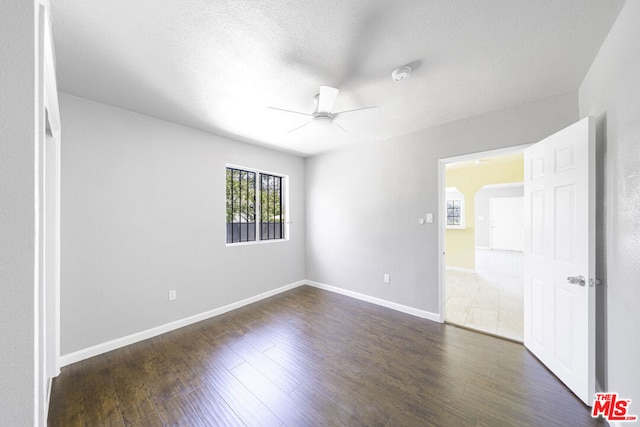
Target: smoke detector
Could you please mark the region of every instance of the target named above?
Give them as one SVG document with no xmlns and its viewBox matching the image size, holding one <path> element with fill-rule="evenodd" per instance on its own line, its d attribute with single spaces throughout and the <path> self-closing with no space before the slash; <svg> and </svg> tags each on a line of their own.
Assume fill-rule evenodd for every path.
<svg viewBox="0 0 640 427">
<path fill-rule="evenodd" d="M 403 80 L 407 78 L 411 75 L 412 70 L 411 67 L 407 66 L 402 66 L 397 68 L 392 72 L 391 76 L 394 81 L 399 81 Z"/>
</svg>

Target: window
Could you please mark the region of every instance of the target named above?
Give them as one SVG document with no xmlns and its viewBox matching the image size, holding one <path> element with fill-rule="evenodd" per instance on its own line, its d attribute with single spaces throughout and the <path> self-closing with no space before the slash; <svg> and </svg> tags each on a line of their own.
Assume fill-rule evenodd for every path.
<svg viewBox="0 0 640 427">
<path fill-rule="evenodd" d="M 284 236 L 284 224 L 282 194 L 282 177 L 261 173 L 260 178 L 260 240 L 269 240 L 282 239 Z"/>
<path fill-rule="evenodd" d="M 454 187 L 448 187 L 446 190 L 446 210 L 445 214 L 446 222 L 446 228 L 451 229 L 465 229 L 465 199 L 464 194 Z"/>
<path fill-rule="evenodd" d="M 254 172 L 237 169 L 228 167 L 226 171 L 226 205 L 227 243 L 233 243 L 251 241 L 255 241 L 256 195 L 255 189 L 256 173 Z"/>
<path fill-rule="evenodd" d="M 462 200 L 447 200 L 447 226 L 461 226 L 461 210 Z"/>
<path fill-rule="evenodd" d="M 234 243 L 279 240 L 286 239 L 285 204 L 285 191 L 286 177 L 262 172 L 232 167 L 227 167 L 226 172 L 226 242 L 230 244 Z"/>
</svg>

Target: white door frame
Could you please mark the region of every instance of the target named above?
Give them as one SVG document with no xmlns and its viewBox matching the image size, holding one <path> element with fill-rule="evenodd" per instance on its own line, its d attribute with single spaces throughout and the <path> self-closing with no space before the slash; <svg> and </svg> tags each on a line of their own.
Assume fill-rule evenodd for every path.
<svg viewBox="0 0 640 427">
<path fill-rule="evenodd" d="M 50 22 L 50 0 L 34 0 L 37 11 L 35 18 L 37 28 L 36 51 L 36 107 L 35 129 L 36 135 L 36 243 L 37 247 L 35 295 L 34 340 L 36 347 L 34 374 L 34 425 L 46 426 L 52 379 L 60 373 L 60 298 L 60 214 L 61 128 L 56 79 L 53 37 Z"/>
<path fill-rule="evenodd" d="M 443 214 L 445 212 L 446 194 L 445 186 L 446 182 L 445 177 L 445 169 L 447 164 L 452 163 L 466 161 L 478 160 L 489 157 L 493 157 L 518 153 L 523 151 L 532 144 L 521 145 L 486 151 L 471 153 L 457 156 L 439 159 L 438 165 L 438 253 L 440 257 L 438 273 L 439 279 L 439 316 L 438 321 L 443 324 L 446 318 L 445 307 L 446 298 L 445 287 L 446 266 L 445 259 L 445 240 L 446 220 Z"/>
</svg>

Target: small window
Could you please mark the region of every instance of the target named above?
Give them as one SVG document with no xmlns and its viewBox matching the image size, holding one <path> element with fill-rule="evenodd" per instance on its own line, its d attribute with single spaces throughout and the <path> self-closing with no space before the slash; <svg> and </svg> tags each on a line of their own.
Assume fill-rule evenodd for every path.
<svg viewBox="0 0 640 427">
<path fill-rule="evenodd" d="M 465 199 L 463 194 L 455 187 L 448 187 L 446 190 L 446 210 L 445 214 L 446 222 L 446 228 L 453 229 L 465 229 Z"/>
<path fill-rule="evenodd" d="M 226 244 L 275 240 L 281 240 L 286 238 L 285 206 L 285 190 L 286 177 L 250 170 L 232 167 L 226 167 Z"/>
<path fill-rule="evenodd" d="M 461 212 L 462 200 L 447 200 L 447 226 L 461 226 Z"/>
</svg>

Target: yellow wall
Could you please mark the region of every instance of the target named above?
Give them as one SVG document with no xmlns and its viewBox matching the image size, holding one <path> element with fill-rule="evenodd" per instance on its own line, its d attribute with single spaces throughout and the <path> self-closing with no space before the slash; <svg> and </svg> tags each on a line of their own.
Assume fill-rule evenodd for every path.
<svg viewBox="0 0 640 427">
<path fill-rule="evenodd" d="M 523 182 L 524 170 L 523 152 L 515 154 L 485 159 L 478 163 L 471 161 L 448 164 L 445 173 L 445 187 L 455 187 L 465 196 L 465 215 L 466 229 L 447 229 L 445 233 L 446 240 L 445 244 L 446 266 L 475 270 L 475 211 L 474 207 L 475 195 L 484 185 L 517 182 Z"/>
</svg>

